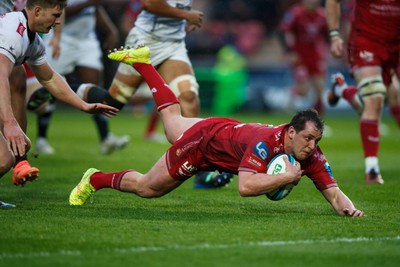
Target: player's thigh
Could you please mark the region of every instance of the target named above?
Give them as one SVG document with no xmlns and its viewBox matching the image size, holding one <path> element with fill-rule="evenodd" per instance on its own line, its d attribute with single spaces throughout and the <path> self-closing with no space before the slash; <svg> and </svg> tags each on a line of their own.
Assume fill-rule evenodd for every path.
<svg viewBox="0 0 400 267">
<path fill-rule="evenodd" d="M 81 82 L 82 81 L 84 83 L 89 83 L 98 84 L 100 83 L 101 73 L 102 73 L 100 69 L 89 67 L 83 67 L 79 66 L 75 69 L 75 73 L 79 76 Z"/>
<path fill-rule="evenodd" d="M 161 110 L 160 113 L 161 119 L 163 123 L 165 132 L 167 138 L 170 143 L 174 143 L 185 131 L 201 120 L 200 118 L 196 118 L 182 117 L 180 109 L 181 111 L 180 105 L 172 105 L 167 108 Z"/>
<path fill-rule="evenodd" d="M 380 116 L 383 108 L 385 95 L 387 91 L 387 89 L 384 84 L 382 76 L 382 69 L 378 66 L 364 66 L 360 68 L 353 72 L 357 84 L 359 93 L 363 99 L 364 107 L 361 117 L 362 119 L 377 120 Z"/>
<path fill-rule="evenodd" d="M 130 73 L 122 72 L 118 70 L 115 74 L 114 77 L 113 81 L 115 84 L 115 80 L 117 80 L 129 86 L 137 88 L 143 80 L 141 76 Z M 123 64 L 127 66 L 129 65 Z M 132 66 L 131 68 L 133 69 Z M 122 65 L 121 63 L 120 65 Z"/>
<path fill-rule="evenodd" d="M 380 66 L 374 65 L 370 65 L 372 66 L 364 66 L 354 69 L 353 74 L 355 79 L 357 83 L 359 83 L 364 79 L 373 76 L 382 75 L 382 69 Z"/>
<path fill-rule="evenodd" d="M 175 60 L 168 59 L 159 66 L 157 70 L 167 83 L 169 83 L 178 76 L 190 74 L 188 75 L 194 75 L 193 72 L 192 66 L 188 65 L 187 63 L 183 61 Z"/>
<path fill-rule="evenodd" d="M 93 70 L 97 70 L 100 74 L 103 70 L 103 65 L 102 58 L 103 54 L 101 49 L 100 44 L 97 38 L 92 37 L 85 40 L 79 40 L 79 47 L 76 51 L 75 67 L 86 68 Z"/>
<path fill-rule="evenodd" d="M 192 66 L 183 61 L 177 60 L 166 60 L 158 69 L 160 74 L 169 85 L 170 88 L 179 99 L 184 116 L 189 117 L 194 117 L 199 115 L 199 101 L 198 94 L 199 86 L 193 73 Z"/>
</svg>

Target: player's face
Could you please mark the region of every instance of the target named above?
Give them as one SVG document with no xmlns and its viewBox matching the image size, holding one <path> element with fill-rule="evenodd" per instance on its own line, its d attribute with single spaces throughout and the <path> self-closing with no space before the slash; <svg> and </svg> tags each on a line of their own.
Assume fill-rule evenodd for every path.
<svg viewBox="0 0 400 267">
<path fill-rule="evenodd" d="M 55 26 L 61 23 L 61 17 L 63 10 L 58 6 L 54 6 L 56 7 L 46 8 L 39 8 L 35 14 L 36 14 L 36 32 L 43 33 L 47 33 Z"/>
<path fill-rule="evenodd" d="M 292 151 L 296 159 L 301 160 L 307 159 L 313 153 L 322 137 L 322 131 L 316 127 L 313 122 L 307 122 L 304 130 L 297 132 L 293 129 L 289 129 L 289 134 L 291 135 L 292 143 Z"/>
</svg>

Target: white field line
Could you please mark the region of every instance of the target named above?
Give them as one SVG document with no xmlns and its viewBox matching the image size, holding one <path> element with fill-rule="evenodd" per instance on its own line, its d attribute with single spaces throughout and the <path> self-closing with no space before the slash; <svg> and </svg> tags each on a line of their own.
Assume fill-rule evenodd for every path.
<svg viewBox="0 0 400 267">
<path fill-rule="evenodd" d="M 161 251 L 168 251 L 177 250 L 175 251 L 205 249 L 203 250 L 218 249 L 224 249 L 246 247 L 273 247 L 282 246 L 305 245 L 324 244 L 347 243 L 355 243 L 385 241 L 400 241 L 400 236 L 396 236 L 392 237 L 386 237 L 372 238 L 368 237 L 346 238 L 339 238 L 328 240 L 299 240 L 277 241 L 262 241 L 242 243 L 224 244 L 213 244 L 183 245 L 155 246 L 134 247 L 122 248 L 117 248 L 109 250 L 87 250 L 83 251 L 75 250 L 62 250 L 51 252 L 30 252 L 26 253 L 22 252 L 14 253 L 10 253 L 4 252 L 0 253 L 0 259 L 25 258 L 51 257 L 64 256 L 83 256 L 89 254 L 98 254 L 111 253 L 124 254 Z"/>
</svg>

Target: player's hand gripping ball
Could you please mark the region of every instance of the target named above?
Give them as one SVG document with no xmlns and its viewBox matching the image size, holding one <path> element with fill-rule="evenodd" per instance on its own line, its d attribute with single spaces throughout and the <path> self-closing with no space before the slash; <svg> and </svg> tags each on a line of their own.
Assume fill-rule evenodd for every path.
<svg viewBox="0 0 400 267">
<path fill-rule="evenodd" d="M 283 153 L 275 156 L 269 163 L 267 167 L 267 174 L 274 175 L 274 174 L 285 173 L 286 171 L 286 164 L 283 158 L 287 157 L 289 161 L 292 165 L 293 165 L 297 164 L 293 156 L 288 154 Z M 270 200 L 277 201 L 282 199 L 286 197 L 291 191 L 295 185 L 293 184 L 287 184 L 285 185 L 266 194 L 266 195 Z"/>
</svg>

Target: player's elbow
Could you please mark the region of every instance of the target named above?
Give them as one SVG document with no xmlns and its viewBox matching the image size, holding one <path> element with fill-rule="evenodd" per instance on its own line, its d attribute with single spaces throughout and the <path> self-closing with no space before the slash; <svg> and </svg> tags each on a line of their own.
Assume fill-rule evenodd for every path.
<svg viewBox="0 0 400 267">
<path fill-rule="evenodd" d="M 246 183 L 239 183 L 238 188 L 240 196 L 243 197 L 255 196 L 254 190 Z"/>
</svg>

